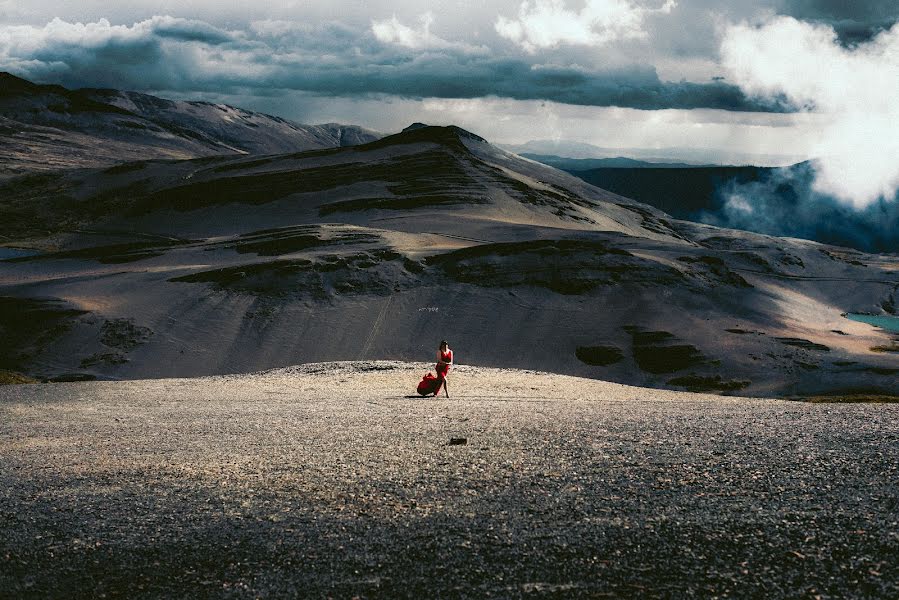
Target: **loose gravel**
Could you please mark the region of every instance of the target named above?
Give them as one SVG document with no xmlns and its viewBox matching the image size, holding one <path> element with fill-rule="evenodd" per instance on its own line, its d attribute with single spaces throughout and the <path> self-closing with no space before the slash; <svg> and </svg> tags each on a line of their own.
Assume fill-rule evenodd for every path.
<svg viewBox="0 0 899 600">
<path fill-rule="evenodd" d="M 658 391 L 543 373 L 458 366 L 449 378 L 450 399 L 409 397 L 428 365 L 381 361 L 309 365 L 250 375 L 197 379 L 19 385 L 0 388 L 0 598 L 465 598 L 628 597 L 651 598 L 899 598 L 899 404 L 815 404 Z"/>
</svg>

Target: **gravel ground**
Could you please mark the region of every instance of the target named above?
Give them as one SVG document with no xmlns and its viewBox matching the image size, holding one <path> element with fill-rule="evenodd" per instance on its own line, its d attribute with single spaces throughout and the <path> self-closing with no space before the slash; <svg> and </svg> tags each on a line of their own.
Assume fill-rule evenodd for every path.
<svg viewBox="0 0 899 600">
<path fill-rule="evenodd" d="M 0 387 L 0 597 L 11 598 L 504 597 L 746 597 L 899 598 L 899 405 L 829 405 L 709 396 L 644 389 L 542 373 L 459 366 L 450 377 L 451 400 L 408 398 L 428 365 L 387 362 L 316 364 L 252 375 L 198 379 L 29 385 Z"/>
</svg>

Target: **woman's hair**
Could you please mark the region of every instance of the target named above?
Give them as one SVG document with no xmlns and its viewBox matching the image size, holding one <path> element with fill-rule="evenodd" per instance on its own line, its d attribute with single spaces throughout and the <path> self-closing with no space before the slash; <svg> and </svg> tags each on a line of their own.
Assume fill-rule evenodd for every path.
<svg viewBox="0 0 899 600">
<path fill-rule="evenodd" d="M 442 340 L 440 343 L 440 347 L 447 346 L 448 346 L 448 344 L 446 340 Z"/>
</svg>

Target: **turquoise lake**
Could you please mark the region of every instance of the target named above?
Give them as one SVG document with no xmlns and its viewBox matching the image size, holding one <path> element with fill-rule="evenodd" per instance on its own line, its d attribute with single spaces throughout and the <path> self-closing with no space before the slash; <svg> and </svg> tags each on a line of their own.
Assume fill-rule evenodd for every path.
<svg viewBox="0 0 899 600">
<path fill-rule="evenodd" d="M 854 321 L 866 323 L 889 331 L 899 333 L 899 317 L 886 315 L 874 315 L 855 313 L 846 313 L 846 318 Z"/>
</svg>

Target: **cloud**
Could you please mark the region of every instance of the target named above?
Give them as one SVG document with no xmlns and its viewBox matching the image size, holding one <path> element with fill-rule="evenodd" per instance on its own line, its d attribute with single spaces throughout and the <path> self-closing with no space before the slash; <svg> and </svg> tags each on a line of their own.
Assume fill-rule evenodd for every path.
<svg viewBox="0 0 899 600">
<path fill-rule="evenodd" d="M 433 13 L 427 12 L 420 16 L 421 29 L 417 30 L 400 23 L 395 15 L 389 20 L 372 21 L 372 32 L 379 41 L 386 43 L 396 44 L 414 49 L 420 49 L 434 47 L 440 48 L 449 46 L 450 44 L 438 37 L 430 35 L 430 27 L 434 20 Z"/>
<path fill-rule="evenodd" d="M 37 80 L 58 82 L 81 87 L 86 85 L 114 87 L 128 86 L 138 89 L 182 85 L 191 79 L 191 68 L 202 60 L 202 54 L 211 50 L 241 43 L 241 35 L 223 30 L 203 22 L 164 16 L 158 16 L 129 26 L 112 24 L 105 19 L 90 23 L 69 23 L 56 18 L 42 27 L 26 26 L 0 26 L 0 68 Z"/>
<path fill-rule="evenodd" d="M 843 0 L 777 0 L 777 9 L 783 14 L 805 21 L 811 21 L 832 26 L 837 33 L 841 44 L 852 45 L 868 41 L 882 31 L 890 29 L 899 18 L 899 5 L 893 0 L 854 0 L 850 2 Z"/>
<path fill-rule="evenodd" d="M 899 201 L 879 199 L 861 208 L 854 208 L 830 196 L 816 191 L 813 184 L 816 174 L 812 163 L 802 163 L 791 167 L 770 170 L 758 181 L 741 184 L 731 182 L 718 189 L 717 207 L 697 216 L 701 221 L 723 227 L 747 230 L 772 235 L 809 239 L 835 245 L 851 247 L 870 252 L 896 252 L 899 248 Z"/>
<path fill-rule="evenodd" d="M 816 157 L 814 187 L 817 192 L 839 198 L 858 208 L 864 208 L 882 198 L 894 199 L 899 184 L 899 101 L 899 23 L 864 43 L 850 48 L 841 45 L 833 28 L 827 25 L 804 22 L 780 15 L 759 26 L 744 24 L 730 26 L 725 33 L 721 48 L 722 64 L 731 75 L 731 79 L 752 97 L 783 95 L 790 103 L 830 116 L 830 123 L 822 128 L 813 148 Z"/>
<path fill-rule="evenodd" d="M 652 9 L 638 5 L 629 0 L 588 0 L 580 11 L 568 9 L 564 0 L 528 0 L 521 4 L 517 18 L 513 19 L 499 16 L 494 27 L 501 36 L 514 42 L 529 52 L 534 52 L 538 49 L 549 48 L 564 44 L 602 46 L 621 40 L 645 38 L 647 34 L 644 28 L 644 19 L 651 13 L 669 13 L 676 5 L 675 0 L 665 0 L 663 7 Z"/>
<path fill-rule="evenodd" d="M 461 52 L 479 54 L 486 54 L 490 52 L 485 46 L 476 46 L 458 42 L 451 42 L 433 34 L 430 29 L 435 20 L 433 13 L 427 12 L 419 16 L 420 28 L 416 29 L 405 25 L 399 21 L 395 15 L 389 19 L 372 21 L 371 31 L 375 39 L 384 44 L 399 46 L 414 50 L 453 50 Z"/>
<path fill-rule="evenodd" d="M 532 57 L 493 53 L 484 47 L 446 41 L 430 33 L 428 19 L 416 30 L 388 20 L 383 29 L 359 29 L 333 22 L 309 24 L 286 21 L 256 21 L 244 31 L 226 31 L 203 22 L 155 16 L 130 26 L 114 25 L 105 20 L 84 24 L 53 20 L 45 26 L 0 26 L 0 68 L 31 79 L 77 87 L 89 86 L 112 87 L 161 92 L 241 92 L 257 89 L 261 95 L 277 90 L 296 90 L 334 96 L 394 95 L 409 98 L 475 98 L 489 96 L 526 100 L 533 99 L 588 106 L 619 106 L 651 110 L 670 108 L 711 108 L 738 111 L 787 111 L 791 108 L 779 98 L 750 99 L 737 87 L 725 81 L 675 82 L 662 81 L 653 67 L 631 65 L 586 67 L 577 63 L 539 62 Z"/>
<path fill-rule="evenodd" d="M 112 25 L 106 18 L 90 23 L 71 23 L 55 18 L 43 27 L 25 26 L 5 26 L 0 29 L 0 47 L 5 54 L 63 46 L 89 48 L 97 48 L 105 45 L 139 43 L 154 38 L 167 38 L 176 41 L 221 44 L 234 39 L 235 35 L 201 21 L 190 20 L 168 16 L 156 16 L 150 19 L 136 23 L 132 26 Z"/>
</svg>

